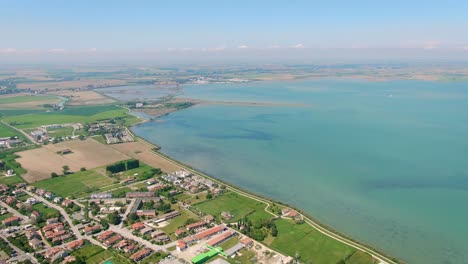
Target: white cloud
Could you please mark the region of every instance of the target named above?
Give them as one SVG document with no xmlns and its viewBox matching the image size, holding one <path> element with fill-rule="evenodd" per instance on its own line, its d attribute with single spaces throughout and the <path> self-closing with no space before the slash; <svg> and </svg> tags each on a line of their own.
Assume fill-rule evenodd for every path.
<svg viewBox="0 0 468 264">
<path fill-rule="evenodd" d="M 51 53 L 63 53 L 67 50 L 59 48 L 54 48 L 56 49 L 49 49 L 48 52 Z"/>
<path fill-rule="evenodd" d="M 282 47 L 279 45 L 271 45 L 266 48 L 268 49 L 278 49 Z"/>
<path fill-rule="evenodd" d="M 245 49 L 250 48 L 246 45 L 241 45 L 236 48 L 240 49 Z"/>
<path fill-rule="evenodd" d="M 301 48 L 305 48 L 304 44 L 300 43 L 295 45 L 290 46 L 290 48 L 300 49 Z"/>
<path fill-rule="evenodd" d="M 5 49 L 0 49 L 0 53 L 2 54 L 6 54 L 15 53 L 17 52 L 17 50 L 13 48 L 7 48 Z"/>
<path fill-rule="evenodd" d="M 427 50 L 431 50 L 439 48 L 440 44 L 439 42 L 431 41 L 429 42 L 427 42 L 423 44 L 423 49 Z"/>
</svg>

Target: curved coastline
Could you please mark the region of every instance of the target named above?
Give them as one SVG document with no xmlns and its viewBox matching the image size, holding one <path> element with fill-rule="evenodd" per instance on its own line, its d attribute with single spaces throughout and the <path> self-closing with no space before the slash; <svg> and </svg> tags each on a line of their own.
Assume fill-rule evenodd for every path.
<svg viewBox="0 0 468 264">
<path fill-rule="evenodd" d="M 135 134 L 131 127 L 127 129 L 137 140 L 152 147 L 152 149 L 158 149 L 158 151 L 151 150 L 153 154 L 161 157 L 172 163 L 177 165 L 195 174 L 209 179 L 218 183 L 226 185 L 228 189 L 246 197 L 259 201 L 266 205 L 265 211 L 272 213 L 268 209 L 271 203 L 275 203 L 284 206 L 292 208 L 300 213 L 303 217 L 306 223 L 321 233 L 329 237 L 356 249 L 369 254 L 381 263 L 393 264 L 402 263 L 401 261 L 393 257 L 392 257 L 381 251 L 363 243 L 353 239 L 342 233 L 320 222 L 309 214 L 298 208 L 289 204 L 248 191 L 240 187 L 215 177 L 202 172 L 192 167 L 192 166 L 179 161 L 161 152 L 161 147 L 155 143 L 150 142 L 143 137 L 141 137 Z M 149 121 L 138 117 L 143 120 L 134 126 L 136 126 Z"/>
</svg>

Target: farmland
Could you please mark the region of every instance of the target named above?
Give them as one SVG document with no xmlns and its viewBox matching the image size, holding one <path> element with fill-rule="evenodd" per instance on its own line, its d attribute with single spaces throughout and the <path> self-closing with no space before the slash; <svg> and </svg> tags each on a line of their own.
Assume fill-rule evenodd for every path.
<svg viewBox="0 0 468 264">
<path fill-rule="evenodd" d="M 152 146 L 151 146 L 139 141 L 134 142 L 130 142 L 121 144 L 117 144 L 109 145 L 110 147 L 115 149 L 133 158 L 138 159 L 146 164 L 157 168 L 161 168 L 165 172 L 173 172 L 181 169 L 179 166 L 171 162 L 166 159 L 159 156 L 152 152 Z"/>
<path fill-rule="evenodd" d="M 23 176 L 26 181 L 32 182 L 49 178 L 52 172 L 61 174 L 63 165 L 69 166 L 71 171 L 77 171 L 84 167 L 89 169 L 102 166 L 119 161 L 129 159 L 129 157 L 115 150 L 92 139 L 88 139 L 83 141 L 73 140 L 75 141 L 67 141 L 56 144 L 50 144 L 39 148 L 16 153 L 21 157 L 16 160 L 28 171 Z M 73 153 L 62 155 L 56 153 L 65 149 L 70 149 Z"/>
<path fill-rule="evenodd" d="M 106 105 L 108 106 L 84 106 L 68 107 L 62 111 L 56 111 L 40 113 L 29 114 L 17 116 L 12 116 L 4 118 L 4 121 L 16 127 L 21 129 L 38 127 L 43 125 L 72 123 L 70 122 L 78 123 L 86 123 L 118 118 L 124 118 L 124 124 L 129 125 L 138 121 L 138 118 L 127 114 L 127 110 L 119 107 Z"/>
<path fill-rule="evenodd" d="M 78 92 L 66 91 L 61 91 L 56 94 L 70 98 L 70 100 L 67 104 L 71 106 L 72 105 L 96 105 L 113 103 L 116 101 L 112 99 L 93 91 L 82 91 Z"/>
<path fill-rule="evenodd" d="M 97 189 L 101 187 L 109 185 L 113 183 L 113 179 L 97 172 L 93 170 L 86 171 L 82 171 L 74 173 L 69 175 L 52 178 L 34 183 L 33 185 L 39 188 L 49 190 L 63 197 L 74 196 L 81 194 L 87 193 Z"/>
<path fill-rule="evenodd" d="M 232 192 L 228 192 L 214 199 L 210 200 L 194 205 L 198 209 L 205 213 L 220 217 L 220 214 L 225 211 L 226 211 L 235 216 L 227 222 L 234 222 L 244 217 L 248 217 L 250 220 L 267 219 L 273 217 L 263 209 L 267 206 L 264 203 L 253 200 Z"/>
<path fill-rule="evenodd" d="M 56 101 L 58 100 L 56 96 L 33 96 L 25 95 L 23 96 L 15 96 L 1 97 L 0 100 L 0 105 L 9 104 L 15 104 L 32 102 L 51 101 Z"/>
</svg>

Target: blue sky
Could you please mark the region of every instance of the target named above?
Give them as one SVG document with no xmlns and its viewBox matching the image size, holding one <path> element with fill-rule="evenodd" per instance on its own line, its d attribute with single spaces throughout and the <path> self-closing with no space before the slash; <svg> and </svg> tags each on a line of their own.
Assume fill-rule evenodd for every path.
<svg viewBox="0 0 468 264">
<path fill-rule="evenodd" d="M 205 1 L 201 0 L 195 1 L 62 1 L 0 1 L 0 53 L 14 54 L 48 52 L 54 53 L 67 52 L 118 52 L 199 51 L 293 49 L 422 49 L 426 50 L 447 49 L 462 52 L 468 49 L 468 1 L 332 1 Z"/>
</svg>

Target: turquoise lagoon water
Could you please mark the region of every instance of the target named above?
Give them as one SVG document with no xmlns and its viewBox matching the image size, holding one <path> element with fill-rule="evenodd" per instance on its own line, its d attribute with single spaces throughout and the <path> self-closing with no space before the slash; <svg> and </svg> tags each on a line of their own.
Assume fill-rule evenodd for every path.
<svg viewBox="0 0 468 264">
<path fill-rule="evenodd" d="M 468 84 L 413 81 L 372 82 L 352 80 L 304 80 L 289 82 L 265 82 L 241 84 L 220 84 L 185 86 L 183 96 L 211 100 L 301 103 L 305 106 L 254 106 L 200 105 L 163 117 L 161 122 L 149 122 L 132 128 L 137 134 L 161 146 L 163 152 L 209 174 L 257 193 L 298 206 L 322 222 L 354 238 L 410 263 L 468 263 Z"/>
</svg>

